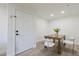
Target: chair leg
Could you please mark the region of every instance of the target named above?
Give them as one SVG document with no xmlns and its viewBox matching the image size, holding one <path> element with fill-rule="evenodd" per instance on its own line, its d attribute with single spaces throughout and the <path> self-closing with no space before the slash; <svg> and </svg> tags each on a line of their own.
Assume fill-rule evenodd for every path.
<svg viewBox="0 0 79 59">
<path fill-rule="evenodd" d="M 64 47 L 66 45 L 64 42 Z"/>
<path fill-rule="evenodd" d="M 74 45 L 75 46 L 73 41 L 73 57 L 74 55 L 74 47 L 75 49 Z"/>
<path fill-rule="evenodd" d="M 44 46 L 44 48 L 47 48 L 47 46 Z"/>
</svg>

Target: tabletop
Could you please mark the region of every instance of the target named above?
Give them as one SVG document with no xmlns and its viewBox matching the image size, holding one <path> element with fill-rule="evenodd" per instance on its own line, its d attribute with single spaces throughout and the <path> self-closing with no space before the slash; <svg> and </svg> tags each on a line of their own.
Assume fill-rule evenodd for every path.
<svg viewBox="0 0 79 59">
<path fill-rule="evenodd" d="M 45 38 L 56 39 L 56 40 L 64 38 L 64 35 L 58 35 L 52 34 L 50 35 L 46 35 Z"/>
</svg>

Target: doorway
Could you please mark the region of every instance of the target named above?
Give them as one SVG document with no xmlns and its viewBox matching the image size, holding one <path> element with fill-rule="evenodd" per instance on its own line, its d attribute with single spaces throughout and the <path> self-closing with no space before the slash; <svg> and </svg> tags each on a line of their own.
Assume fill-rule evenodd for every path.
<svg viewBox="0 0 79 59">
<path fill-rule="evenodd" d="M 15 19 L 16 17 L 15 22 L 16 26 L 15 24 L 16 32 L 15 30 L 16 34 L 15 32 L 16 38 L 15 42 L 16 40 L 15 44 L 16 42 L 15 47 L 16 51 L 15 49 L 16 53 L 17 54 L 24 51 L 34 47 L 35 43 L 34 33 L 34 29 L 33 16 L 29 14 L 28 14 L 25 12 L 19 10 L 15 10 L 15 15 L 16 13 Z"/>
</svg>

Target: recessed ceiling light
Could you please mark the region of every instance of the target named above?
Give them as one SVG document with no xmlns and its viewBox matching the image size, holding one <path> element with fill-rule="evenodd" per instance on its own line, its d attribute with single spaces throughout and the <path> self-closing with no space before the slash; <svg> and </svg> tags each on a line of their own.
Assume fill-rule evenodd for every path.
<svg viewBox="0 0 79 59">
<path fill-rule="evenodd" d="M 49 15 L 52 16 L 54 16 L 54 14 Z"/>
<path fill-rule="evenodd" d="M 61 14 L 64 14 L 64 11 L 61 11 Z"/>
</svg>

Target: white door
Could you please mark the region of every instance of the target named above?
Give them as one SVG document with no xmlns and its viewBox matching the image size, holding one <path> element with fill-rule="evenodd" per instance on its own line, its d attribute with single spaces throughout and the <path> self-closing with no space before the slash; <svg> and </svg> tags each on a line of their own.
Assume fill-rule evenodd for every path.
<svg viewBox="0 0 79 59">
<path fill-rule="evenodd" d="M 17 10 L 16 11 L 16 54 L 24 51 L 25 50 L 32 48 L 33 48 L 34 44 L 35 44 L 34 39 L 35 41 L 34 36 L 34 25 L 32 17 L 32 15 L 30 15 L 24 12 Z"/>
</svg>

